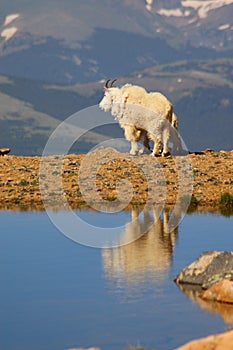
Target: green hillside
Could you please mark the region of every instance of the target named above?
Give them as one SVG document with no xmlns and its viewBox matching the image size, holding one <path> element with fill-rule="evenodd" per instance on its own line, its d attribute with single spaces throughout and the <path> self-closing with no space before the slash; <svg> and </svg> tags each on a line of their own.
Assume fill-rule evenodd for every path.
<svg viewBox="0 0 233 350">
<path fill-rule="evenodd" d="M 50 136 L 60 123 L 61 121 L 47 114 L 41 112 L 34 109 L 32 105 L 28 102 L 23 101 L 0 92 L 0 136 L 1 142 L 0 147 L 7 147 L 11 148 L 11 154 L 20 155 L 38 155 L 42 154 L 44 148 Z M 89 149 L 99 143 L 107 139 L 107 137 L 94 131 L 91 131 L 83 135 L 79 142 L 73 150 L 80 153 L 86 152 Z M 66 134 L 76 133 L 78 135 L 81 129 L 72 125 L 68 125 L 65 129 L 65 132 L 60 134 L 60 143 L 58 146 L 62 147 L 62 143 Z M 11 84 L 10 80 L 4 79 L 1 76 L 1 82 L 6 82 Z"/>
<path fill-rule="evenodd" d="M 3 93 L 0 93 L 0 131 L 1 147 L 9 147 L 14 154 L 28 154 L 34 155 L 39 153 L 46 142 L 48 137 L 58 124 L 58 121 L 54 118 L 46 114 L 34 110 L 32 106 L 28 102 L 24 102 Z"/>
<path fill-rule="evenodd" d="M 192 150 L 199 150 L 209 147 L 219 150 L 233 148 L 232 136 L 233 124 L 233 59 L 217 59 L 215 60 L 204 60 L 182 61 L 164 65 L 156 66 L 144 70 L 135 72 L 126 77 L 119 77 L 116 83 L 119 87 L 128 82 L 144 86 L 148 91 L 161 91 L 172 101 L 175 111 L 179 118 L 179 130 L 188 148 Z M 1 136 L 1 147 L 11 147 L 14 154 L 40 154 L 49 136 L 59 123 L 74 113 L 90 106 L 97 105 L 103 95 L 103 89 L 104 81 L 85 84 L 68 85 L 50 85 L 32 81 L 0 76 L 0 114 Z M 86 137 L 75 151 L 80 153 L 85 152 L 95 144 L 104 140 L 106 136 L 115 137 L 122 137 L 122 130 L 115 125 L 100 127 L 92 132 L 91 137 Z"/>
</svg>

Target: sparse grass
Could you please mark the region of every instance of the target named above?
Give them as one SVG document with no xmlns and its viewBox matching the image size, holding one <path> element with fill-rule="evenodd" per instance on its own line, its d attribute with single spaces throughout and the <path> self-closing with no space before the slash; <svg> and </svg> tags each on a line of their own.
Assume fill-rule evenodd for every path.
<svg viewBox="0 0 233 350">
<path fill-rule="evenodd" d="M 109 196 L 105 198 L 104 199 L 111 202 L 112 202 L 118 199 L 116 198 L 118 197 L 113 196 Z"/>
<path fill-rule="evenodd" d="M 131 172 L 127 171 L 124 171 L 123 175 L 126 176 L 132 176 Z"/>
<path fill-rule="evenodd" d="M 76 194 L 78 197 L 82 197 L 82 194 L 80 190 L 78 189 L 76 193 Z"/>
<path fill-rule="evenodd" d="M 131 201 L 131 204 L 134 206 L 141 206 L 145 204 L 145 202 L 141 201 L 142 202 L 138 201 Z"/>
<path fill-rule="evenodd" d="M 15 204 L 19 204 L 22 199 L 22 197 L 16 197 L 15 199 L 14 197 L 14 202 Z"/>
<path fill-rule="evenodd" d="M 198 200 L 195 196 L 191 195 L 192 196 L 188 195 L 185 195 L 181 197 L 180 200 L 181 204 L 185 204 L 190 203 L 190 205 L 196 205 L 198 204 Z"/>
<path fill-rule="evenodd" d="M 31 184 L 32 185 L 34 186 L 39 184 L 39 180 L 37 179 L 36 179 L 32 181 Z"/>
<path fill-rule="evenodd" d="M 29 182 L 23 179 L 18 183 L 18 186 L 28 186 L 29 184 Z"/>
<path fill-rule="evenodd" d="M 228 208 L 233 208 L 233 195 L 232 195 L 229 193 L 224 193 L 226 194 L 222 194 L 219 200 L 219 204 L 222 206 L 224 206 Z"/>
<path fill-rule="evenodd" d="M 69 175 L 70 176 L 75 176 L 76 174 L 74 171 L 70 170 L 65 170 L 64 173 Z M 56 171 L 53 173 L 58 173 L 58 174 L 60 173 Z"/>
<path fill-rule="evenodd" d="M 189 204 L 197 205 L 199 201 L 198 200 L 195 196 L 192 195 L 191 198 L 191 203 Z"/>
</svg>

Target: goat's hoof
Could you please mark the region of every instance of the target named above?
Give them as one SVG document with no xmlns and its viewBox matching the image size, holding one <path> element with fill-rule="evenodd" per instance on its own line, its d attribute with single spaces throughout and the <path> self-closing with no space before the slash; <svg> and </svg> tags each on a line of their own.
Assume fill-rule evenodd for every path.
<svg viewBox="0 0 233 350">
<path fill-rule="evenodd" d="M 162 155 L 163 157 L 167 157 L 171 155 L 171 153 L 169 152 L 164 153 L 163 151 Z"/>
<path fill-rule="evenodd" d="M 156 157 L 160 157 L 162 155 L 159 153 L 151 153 L 150 157 L 151 156 Z"/>
</svg>

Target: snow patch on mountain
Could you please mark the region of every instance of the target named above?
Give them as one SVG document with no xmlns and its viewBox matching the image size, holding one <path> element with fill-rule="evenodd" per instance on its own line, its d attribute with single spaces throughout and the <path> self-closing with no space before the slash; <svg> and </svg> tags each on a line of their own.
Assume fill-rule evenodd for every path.
<svg viewBox="0 0 233 350">
<path fill-rule="evenodd" d="M 209 0 L 205 1 L 201 0 L 184 0 L 182 1 L 181 2 L 182 6 L 185 7 L 192 8 L 197 11 L 199 18 L 205 18 L 208 16 L 208 12 L 212 10 L 217 9 L 224 6 L 228 5 L 233 4 L 233 0 Z"/>
<path fill-rule="evenodd" d="M 10 38 L 14 36 L 14 35 L 18 30 L 18 28 L 16 27 L 12 27 L 4 29 L 1 33 L 1 38 L 2 36 L 5 40 L 6 41 L 10 39 Z"/>
<path fill-rule="evenodd" d="M 230 24 L 225 24 L 220 26 L 219 25 L 218 30 L 225 30 L 230 28 Z"/>
<path fill-rule="evenodd" d="M 184 12 L 179 8 L 175 9 L 161 9 L 157 12 L 158 14 L 163 15 L 168 17 L 175 16 L 173 17 L 178 17 L 189 16 L 190 15 L 190 11 L 188 11 L 188 10 Z"/>
<path fill-rule="evenodd" d="M 13 14 L 11 14 L 6 16 L 3 26 L 7 26 L 8 25 L 13 21 L 19 17 L 19 14 L 17 13 Z"/>
<path fill-rule="evenodd" d="M 4 25 L 3 23 L 3 29 L 0 34 L 1 37 L 5 39 L 5 41 L 6 41 L 13 37 L 18 30 L 19 29 L 15 26 L 8 27 L 12 22 L 20 16 L 18 13 L 14 13 L 14 14 L 7 15 L 5 18 Z M 4 27 L 7 27 L 5 29 Z"/>
<path fill-rule="evenodd" d="M 192 9 L 197 12 L 198 17 L 202 19 L 207 17 L 209 12 L 209 11 L 217 9 L 227 5 L 233 4 L 233 0 L 184 0 L 180 2 L 182 6 L 181 8 L 176 8 L 172 9 L 162 8 L 157 11 L 158 14 L 168 17 L 174 16 L 175 17 L 183 17 L 183 16 L 187 17 L 191 15 L 191 13 Z M 149 1 L 147 0 L 148 4 L 149 7 L 149 3 L 151 3 L 150 8 L 151 6 L 153 1 Z"/>
<path fill-rule="evenodd" d="M 146 7 L 148 11 L 151 11 L 152 9 L 153 0 L 146 0 Z"/>
<path fill-rule="evenodd" d="M 77 66 L 80 66 L 82 64 L 82 60 L 76 55 L 73 55 L 73 60 Z"/>
</svg>

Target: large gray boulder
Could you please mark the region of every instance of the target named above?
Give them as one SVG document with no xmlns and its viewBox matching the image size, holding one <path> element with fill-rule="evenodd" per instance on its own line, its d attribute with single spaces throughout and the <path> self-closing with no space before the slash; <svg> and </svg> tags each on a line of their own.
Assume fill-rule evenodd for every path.
<svg viewBox="0 0 233 350">
<path fill-rule="evenodd" d="M 186 267 L 175 277 L 174 281 L 178 284 L 187 284 L 198 285 L 205 289 L 210 287 L 220 281 L 224 279 L 233 279 L 233 252 L 206 251 L 201 254 L 195 261 Z"/>
</svg>

